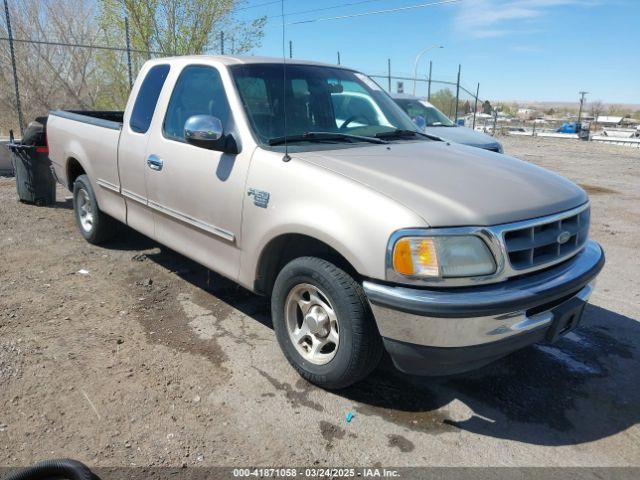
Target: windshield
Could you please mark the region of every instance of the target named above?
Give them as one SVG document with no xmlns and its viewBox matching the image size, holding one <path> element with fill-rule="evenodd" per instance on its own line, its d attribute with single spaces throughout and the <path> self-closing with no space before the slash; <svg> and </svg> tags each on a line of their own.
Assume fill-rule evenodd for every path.
<svg viewBox="0 0 640 480">
<path fill-rule="evenodd" d="M 370 137 L 398 130 L 418 131 L 416 127 L 406 115 L 381 88 L 365 75 L 345 69 L 311 65 L 286 64 L 286 84 L 282 64 L 246 64 L 229 67 L 255 135 L 265 144 L 277 144 L 282 137 L 296 137 L 291 141 L 300 142 L 316 140 L 321 137 L 305 135 L 310 132 L 319 133 L 345 134 L 325 136 L 323 140 L 356 142 L 365 140 L 357 137 Z M 286 89 L 286 101 L 282 98 Z"/>
<path fill-rule="evenodd" d="M 456 125 L 453 122 L 441 112 L 431 105 L 426 105 L 422 102 L 418 100 L 408 99 L 397 99 L 396 102 L 409 116 L 418 127 L 432 127 L 439 126 L 452 127 Z"/>
</svg>

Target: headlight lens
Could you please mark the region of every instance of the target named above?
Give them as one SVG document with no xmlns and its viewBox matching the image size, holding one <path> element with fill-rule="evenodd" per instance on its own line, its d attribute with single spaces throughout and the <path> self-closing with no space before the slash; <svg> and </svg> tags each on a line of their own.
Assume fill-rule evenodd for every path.
<svg viewBox="0 0 640 480">
<path fill-rule="evenodd" d="M 458 236 L 404 237 L 398 240 L 394 245 L 392 258 L 394 271 L 402 275 L 412 277 L 461 277 L 487 275 L 496 272 L 496 266 L 493 256 L 486 245 L 479 237 L 471 235 Z"/>
</svg>

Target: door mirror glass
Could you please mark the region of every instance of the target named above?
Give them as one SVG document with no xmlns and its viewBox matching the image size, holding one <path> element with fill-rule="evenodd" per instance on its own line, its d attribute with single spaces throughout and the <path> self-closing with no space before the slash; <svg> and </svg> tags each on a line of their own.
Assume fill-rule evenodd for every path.
<svg viewBox="0 0 640 480">
<path fill-rule="evenodd" d="M 184 139 L 189 143 L 207 148 L 214 148 L 220 142 L 223 137 L 223 127 L 220 119 L 213 116 L 200 114 L 202 115 L 194 115 L 188 118 L 184 126 Z"/>
</svg>

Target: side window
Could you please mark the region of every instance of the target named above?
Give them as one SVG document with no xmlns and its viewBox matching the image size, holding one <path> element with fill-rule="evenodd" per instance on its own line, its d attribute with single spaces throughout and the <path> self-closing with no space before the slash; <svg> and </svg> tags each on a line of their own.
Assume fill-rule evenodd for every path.
<svg viewBox="0 0 640 480">
<path fill-rule="evenodd" d="M 163 127 L 163 133 L 166 138 L 179 141 L 184 141 L 184 126 L 189 117 L 196 115 L 209 115 L 219 118 L 225 128 L 228 124 L 230 110 L 220 75 L 214 67 L 195 65 L 185 67 L 178 78 L 168 105 Z"/>
<path fill-rule="evenodd" d="M 416 102 L 409 102 L 405 104 L 404 103 L 405 110 L 408 115 L 412 118 L 419 116 L 425 116 L 425 108 L 420 104 Z"/>
<path fill-rule="evenodd" d="M 170 69 L 169 65 L 156 65 L 149 70 L 139 90 L 133 109 L 129 124 L 131 129 L 135 132 L 140 133 L 146 133 L 150 125 L 154 113 L 158 98 Z"/>
</svg>

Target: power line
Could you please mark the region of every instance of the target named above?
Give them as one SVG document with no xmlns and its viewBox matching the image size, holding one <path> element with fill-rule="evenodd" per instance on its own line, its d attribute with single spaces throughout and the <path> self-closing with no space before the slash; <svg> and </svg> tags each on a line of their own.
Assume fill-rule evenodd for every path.
<svg viewBox="0 0 640 480">
<path fill-rule="evenodd" d="M 19 39 L 13 38 L 13 42 L 55 46 L 75 47 L 93 49 L 102 50 L 123 51 L 127 51 L 127 48 L 97 45 L 76 43 L 71 43 L 51 41 L 44 41 L 28 39 Z M 142 53 L 160 55 L 168 55 L 166 52 L 152 51 L 136 49 L 131 48 L 129 51 L 138 53 Z M 0 37 L 0 41 L 8 41 L 9 37 Z"/>
<path fill-rule="evenodd" d="M 331 17 L 327 17 L 303 20 L 288 23 L 285 25 L 294 25 L 319 22 L 325 21 L 338 20 L 357 17 L 381 14 L 393 13 L 415 9 L 451 4 L 460 2 L 463 0 L 444 0 L 440 1 L 414 5 L 381 10 L 364 12 Z"/>
<path fill-rule="evenodd" d="M 231 12 L 235 12 L 259 7 L 266 6 L 274 4 L 279 3 L 282 1 L 280 0 L 276 0 L 272 1 L 266 2 L 260 4 L 245 6 L 246 7 L 241 7 L 234 9 L 231 10 Z"/>
<path fill-rule="evenodd" d="M 334 5 L 327 7 L 318 8 L 291 12 L 284 14 L 284 16 L 290 16 L 308 13 L 312 13 L 322 11 L 330 10 L 338 8 L 344 8 L 357 5 L 363 4 L 384 1 L 388 0 L 359 0 L 361 1 L 352 2 L 341 4 Z M 266 19 L 275 18 L 279 18 L 279 16 L 271 16 Z"/>
</svg>

